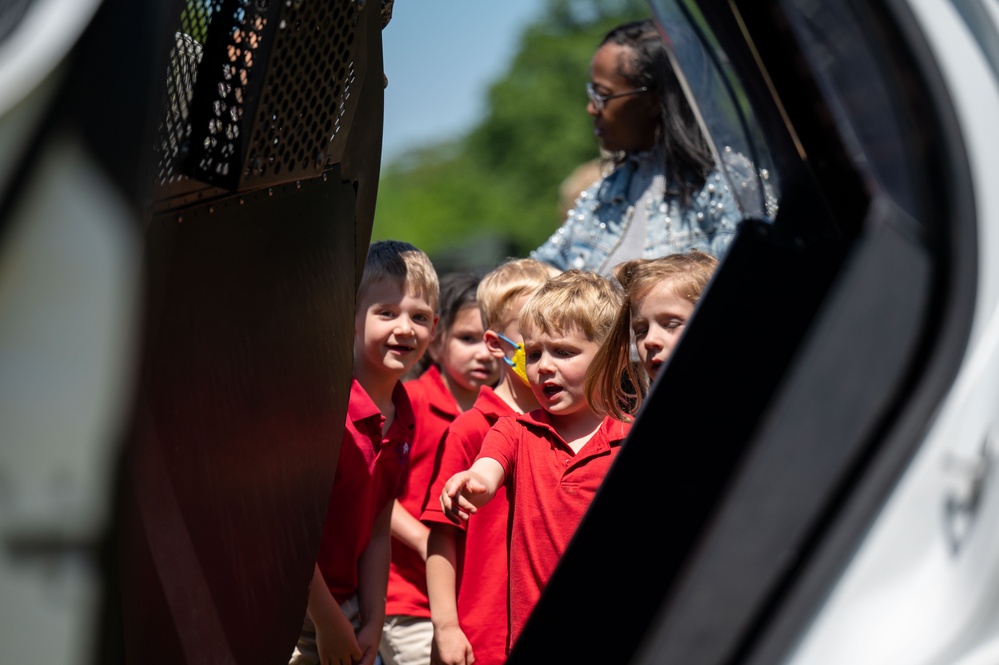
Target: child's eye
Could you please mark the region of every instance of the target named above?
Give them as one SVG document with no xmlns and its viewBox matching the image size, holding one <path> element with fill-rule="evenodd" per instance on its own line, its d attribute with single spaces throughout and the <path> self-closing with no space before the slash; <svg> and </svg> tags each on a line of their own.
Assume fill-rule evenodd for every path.
<svg viewBox="0 0 999 665">
<path fill-rule="evenodd" d="M 475 344 L 481 340 L 472 335 L 463 335 L 458 338 L 458 340 L 466 344 Z"/>
<path fill-rule="evenodd" d="M 676 330 L 683 326 L 685 322 L 682 320 L 676 319 L 668 321 L 665 327 L 667 330 L 672 331 Z"/>
<path fill-rule="evenodd" d="M 648 331 L 647 327 L 641 326 L 643 327 L 637 327 L 633 329 L 633 333 L 636 339 L 642 339 L 646 335 Z"/>
<path fill-rule="evenodd" d="M 567 358 L 571 357 L 575 355 L 575 351 L 568 349 L 560 349 L 556 351 L 556 355 L 563 358 Z"/>
<path fill-rule="evenodd" d="M 526 351 L 525 354 L 525 358 L 527 362 L 536 362 L 540 359 L 541 355 L 541 351 Z"/>
</svg>

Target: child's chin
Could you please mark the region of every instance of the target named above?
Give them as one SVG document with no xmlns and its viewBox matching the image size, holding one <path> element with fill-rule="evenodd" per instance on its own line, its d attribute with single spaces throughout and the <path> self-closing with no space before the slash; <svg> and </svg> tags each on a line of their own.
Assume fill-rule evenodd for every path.
<svg viewBox="0 0 999 665">
<path fill-rule="evenodd" d="M 416 363 L 415 359 L 394 357 L 390 356 L 390 357 L 383 359 L 382 365 L 387 370 L 393 372 L 405 373 L 414 367 Z"/>
<path fill-rule="evenodd" d="M 581 413 L 584 407 L 575 402 L 567 401 L 558 401 L 554 403 L 543 404 L 543 408 L 554 416 L 563 417 L 571 416 Z"/>
</svg>

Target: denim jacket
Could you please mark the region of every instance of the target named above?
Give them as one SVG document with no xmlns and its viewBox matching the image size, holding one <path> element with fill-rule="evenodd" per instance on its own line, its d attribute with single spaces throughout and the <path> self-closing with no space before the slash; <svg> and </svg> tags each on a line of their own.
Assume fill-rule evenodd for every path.
<svg viewBox="0 0 999 665">
<path fill-rule="evenodd" d="M 561 227 L 543 244 L 531 252 L 531 257 L 550 264 L 561 270 L 577 268 L 610 275 L 614 266 L 605 265 L 608 258 L 621 240 L 634 212 L 633 202 L 627 196 L 636 164 L 630 159 L 582 193 Z M 718 171 L 713 171 L 688 206 L 681 205 L 680 194 L 667 190 L 662 199 L 650 201 L 647 217 L 647 231 L 644 250 L 641 258 L 653 258 L 696 248 L 720 258 L 731 243 L 742 215 L 725 180 Z"/>
</svg>

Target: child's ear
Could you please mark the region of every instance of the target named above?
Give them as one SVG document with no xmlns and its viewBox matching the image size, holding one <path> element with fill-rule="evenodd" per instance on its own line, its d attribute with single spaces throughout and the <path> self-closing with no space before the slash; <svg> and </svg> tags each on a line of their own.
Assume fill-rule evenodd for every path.
<svg viewBox="0 0 999 665">
<path fill-rule="evenodd" d="M 443 335 L 438 333 L 436 317 L 432 329 L 431 339 L 427 347 L 426 353 L 435 364 L 438 364 L 442 358 L 443 344 Z"/>
<path fill-rule="evenodd" d="M 497 334 L 497 333 L 491 330 L 486 330 L 484 333 L 484 341 L 491 355 L 498 359 L 505 357 L 505 350 L 503 347 L 503 343 Z"/>
<path fill-rule="evenodd" d="M 426 354 L 430 359 L 434 365 L 439 365 L 441 360 L 441 355 L 442 355 L 439 351 L 439 347 L 435 342 L 431 342 L 427 349 Z"/>
</svg>

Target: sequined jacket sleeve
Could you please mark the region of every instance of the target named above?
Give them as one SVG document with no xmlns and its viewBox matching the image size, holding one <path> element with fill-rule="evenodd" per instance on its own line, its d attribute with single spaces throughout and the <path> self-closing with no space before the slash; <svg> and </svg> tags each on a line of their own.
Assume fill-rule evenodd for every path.
<svg viewBox="0 0 999 665">
<path fill-rule="evenodd" d="M 531 252 L 531 256 L 563 270 L 575 268 L 608 273 L 610 266 L 603 265 L 621 240 L 634 211 L 634 204 L 627 196 L 634 165 L 626 162 L 582 193 L 560 228 L 542 245 Z M 742 216 L 725 179 L 717 171 L 709 174 L 705 184 L 694 196 L 689 205 L 682 205 L 679 193 L 667 190 L 663 197 L 650 201 L 647 213 L 647 232 L 642 258 L 652 258 L 696 248 L 721 257 L 730 245 Z"/>
</svg>

